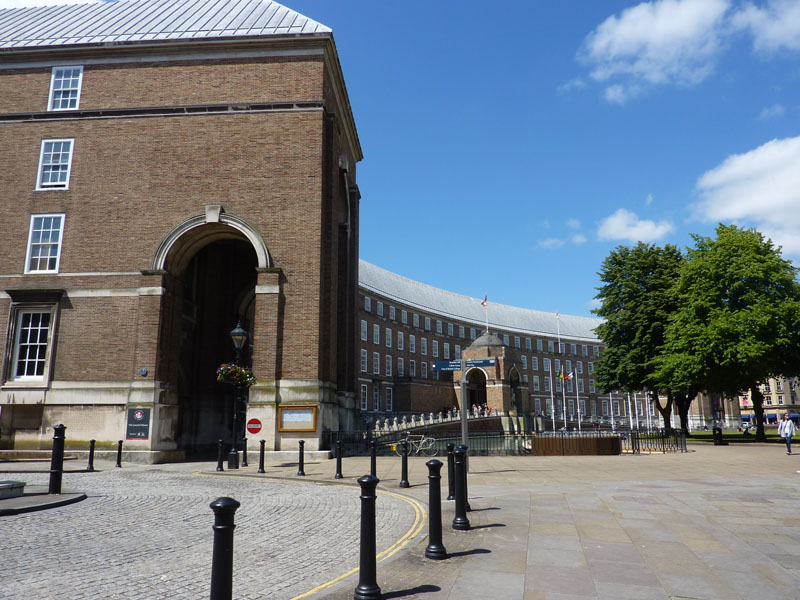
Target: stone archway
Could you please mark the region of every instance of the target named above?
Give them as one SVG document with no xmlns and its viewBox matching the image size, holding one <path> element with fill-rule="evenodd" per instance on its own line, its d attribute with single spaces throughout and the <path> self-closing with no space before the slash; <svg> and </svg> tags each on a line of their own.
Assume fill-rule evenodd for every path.
<svg viewBox="0 0 800 600">
<path fill-rule="evenodd" d="M 473 368 L 468 370 L 466 375 L 467 393 L 467 401 L 464 408 L 471 411 L 473 405 L 479 407 L 487 402 L 487 389 L 486 391 L 487 377 L 483 370 L 479 368 Z"/>
<path fill-rule="evenodd" d="M 232 430 L 234 405 L 232 388 L 216 382 L 216 370 L 221 363 L 233 361 L 236 355 L 228 333 L 239 321 L 249 333 L 249 343 L 242 353 L 242 362 L 249 365 L 252 354 L 250 344 L 254 338 L 254 314 L 257 267 L 270 259 L 263 242 L 253 246 L 254 232 L 249 235 L 221 220 L 194 218 L 174 230 L 162 244 L 155 262 L 165 271 L 163 319 L 160 331 L 159 350 L 161 377 L 167 391 L 168 401 L 177 406 L 177 417 L 173 433 L 177 446 L 189 456 L 211 455 L 216 451 L 218 438 L 229 444 L 233 436 L 242 437 L 244 418 L 237 417 L 238 433 Z"/>
</svg>

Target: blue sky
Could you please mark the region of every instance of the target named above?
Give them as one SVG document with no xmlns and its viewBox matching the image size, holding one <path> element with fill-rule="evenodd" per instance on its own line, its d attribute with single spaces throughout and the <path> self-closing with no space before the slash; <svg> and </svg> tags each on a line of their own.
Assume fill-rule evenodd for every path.
<svg viewBox="0 0 800 600">
<path fill-rule="evenodd" d="M 662 0 L 641 3 L 606 0 L 476 2 L 472 1 L 286 0 L 285 5 L 333 29 L 365 158 L 358 166 L 358 182 L 362 193 L 360 254 L 365 260 L 412 279 L 480 299 L 566 314 L 589 315 L 603 258 L 616 246 L 645 242 L 689 246 L 691 232 L 709 236 L 718 221 L 756 227 L 783 246 L 786 258 L 800 258 L 800 1 Z M 36 4 L 26 0 L 0 0 L 0 6 Z"/>
<path fill-rule="evenodd" d="M 719 221 L 757 227 L 782 245 L 788 258 L 800 259 L 800 2 L 660 1 L 647 3 L 602 1 L 404 2 L 297 0 L 290 7 L 333 28 L 365 156 L 357 174 L 361 193 L 361 257 L 406 277 L 476 298 L 567 314 L 590 315 L 602 260 L 615 245 L 643 242 L 691 245 L 690 232 L 710 236 Z"/>
</svg>

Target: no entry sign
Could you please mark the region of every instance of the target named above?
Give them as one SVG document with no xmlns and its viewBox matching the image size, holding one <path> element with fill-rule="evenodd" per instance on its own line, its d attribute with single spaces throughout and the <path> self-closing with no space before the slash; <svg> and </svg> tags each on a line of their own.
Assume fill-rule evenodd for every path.
<svg viewBox="0 0 800 600">
<path fill-rule="evenodd" d="M 255 434 L 259 433 L 262 428 L 262 422 L 258 419 L 254 418 L 247 421 L 247 431 L 251 434 Z"/>
</svg>

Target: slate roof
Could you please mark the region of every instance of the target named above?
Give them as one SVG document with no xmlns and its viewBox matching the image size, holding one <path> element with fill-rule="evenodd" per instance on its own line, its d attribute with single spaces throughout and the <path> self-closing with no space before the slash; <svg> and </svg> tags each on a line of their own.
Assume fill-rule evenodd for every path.
<svg viewBox="0 0 800 600">
<path fill-rule="evenodd" d="M 7 9 L 0 9 L 0 49 L 71 46 L 115 43 L 175 40 L 317 34 L 329 34 L 331 29 L 271 0 L 118 0 L 120 1 Z"/>
<path fill-rule="evenodd" d="M 359 284 L 363 290 L 374 293 L 417 309 L 457 320 L 473 323 L 482 331 L 485 327 L 484 309 L 481 305 L 481 300 L 460 295 L 412 280 L 383 269 L 360 259 L 359 264 Z M 516 332 L 525 335 L 537 334 L 556 337 L 560 329 L 561 338 L 598 343 L 598 339 L 593 329 L 603 322 L 597 318 L 563 315 L 535 310 L 494 303 L 490 301 L 488 308 L 489 329 Z"/>
</svg>

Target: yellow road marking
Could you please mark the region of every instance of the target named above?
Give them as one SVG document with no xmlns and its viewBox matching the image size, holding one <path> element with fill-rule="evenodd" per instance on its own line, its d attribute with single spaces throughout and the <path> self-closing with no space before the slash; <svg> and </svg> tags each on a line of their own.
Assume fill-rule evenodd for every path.
<svg viewBox="0 0 800 600">
<path fill-rule="evenodd" d="M 375 490 L 379 494 L 386 494 L 400 499 L 408 503 L 414 508 L 415 514 L 415 519 L 410 529 L 401 538 L 388 548 L 376 556 L 376 560 L 379 562 L 383 561 L 397 553 L 421 532 L 427 520 L 427 513 L 420 502 L 412 498 L 384 490 Z M 358 572 L 359 568 L 357 567 L 345 573 L 334 579 L 322 584 L 307 592 L 291 599 L 292 600 L 299 600 L 310 596 L 324 589 L 332 586 Z"/>
</svg>

